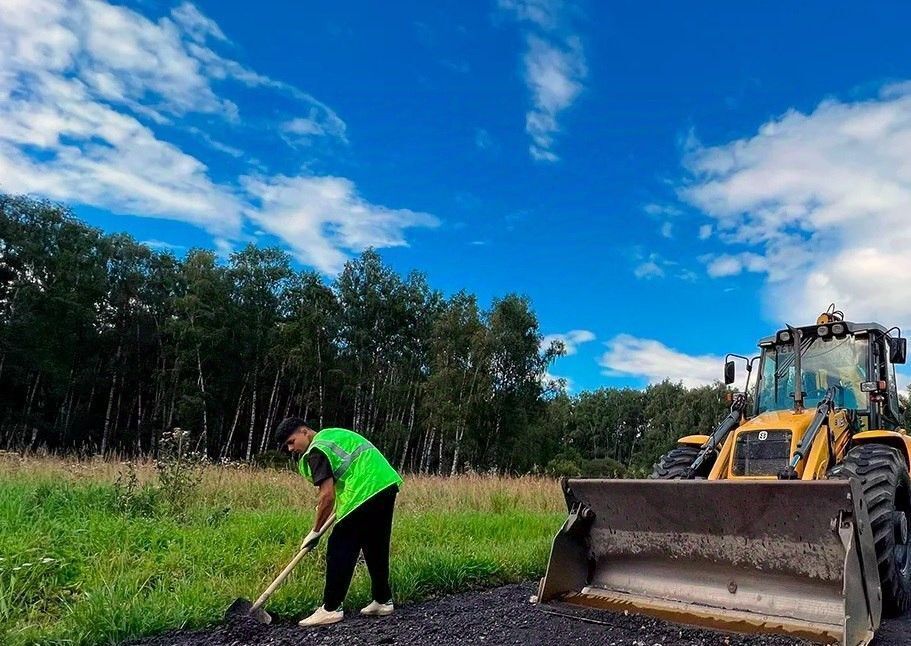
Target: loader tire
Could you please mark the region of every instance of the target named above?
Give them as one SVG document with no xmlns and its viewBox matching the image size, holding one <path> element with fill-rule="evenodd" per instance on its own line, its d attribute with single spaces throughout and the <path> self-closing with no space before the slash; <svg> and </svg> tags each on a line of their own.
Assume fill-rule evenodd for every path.
<svg viewBox="0 0 911 646">
<path fill-rule="evenodd" d="M 661 457 L 658 463 L 654 464 L 650 479 L 660 479 L 671 480 L 684 478 L 690 466 L 696 458 L 701 449 L 697 446 L 679 445 Z M 703 478 L 707 477 L 714 463 L 714 456 L 709 456 L 703 463 L 695 478 Z"/>
<path fill-rule="evenodd" d="M 874 541 L 883 598 L 883 613 L 887 616 L 897 616 L 911 609 L 911 542 L 909 528 L 911 517 L 911 483 L 906 462 L 896 449 L 880 444 L 863 444 L 850 450 L 842 463 L 831 469 L 830 476 L 837 478 L 855 478 L 861 485 L 867 505 Z"/>
</svg>

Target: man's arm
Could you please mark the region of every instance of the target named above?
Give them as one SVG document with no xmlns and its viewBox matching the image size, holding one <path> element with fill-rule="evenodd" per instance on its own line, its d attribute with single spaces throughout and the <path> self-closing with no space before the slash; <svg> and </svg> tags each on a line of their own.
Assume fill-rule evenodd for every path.
<svg viewBox="0 0 911 646">
<path fill-rule="evenodd" d="M 319 490 L 317 508 L 313 532 L 318 532 L 333 513 L 335 498 L 335 484 L 333 478 L 328 478 L 319 484 Z"/>
</svg>

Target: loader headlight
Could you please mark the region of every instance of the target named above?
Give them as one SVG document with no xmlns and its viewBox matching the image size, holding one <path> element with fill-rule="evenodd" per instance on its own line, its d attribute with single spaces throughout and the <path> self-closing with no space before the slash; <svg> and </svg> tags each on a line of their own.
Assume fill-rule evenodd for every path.
<svg viewBox="0 0 911 646">
<path fill-rule="evenodd" d="M 830 331 L 829 327 L 825 326 L 821 326 L 817 328 L 817 333 L 819 337 L 825 337 L 829 335 Z"/>
<path fill-rule="evenodd" d="M 837 336 L 845 333 L 846 331 L 845 325 L 842 323 L 837 323 L 832 326 L 832 333 Z"/>
<path fill-rule="evenodd" d="M 783 331 L 779 333 L 778 338 L 780 342 L 782 342 L 786 343 L 791 341 L 791 335 L 790 331 Z"/>
</svg>

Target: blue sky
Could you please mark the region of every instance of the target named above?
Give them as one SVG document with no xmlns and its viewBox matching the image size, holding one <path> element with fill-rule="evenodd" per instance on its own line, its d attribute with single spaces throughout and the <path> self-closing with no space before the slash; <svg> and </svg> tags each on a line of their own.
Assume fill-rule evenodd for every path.
<svg viewBox="0 0 911 646">
<path fill-rule="evenodd" d="M 911 7 L 905 3 L 722 3 L 562 2 L 557 0 L 409 3 L 282 1 L 241 2 L 112 3 L 99 0 L 0 0 L 0 190 L 67 201 L 89 223 L 180 253 L 195 245 L 227 252 L 252 240 L 286 247 L 300 263 L 334 276 L 345 259 L 372 244 L 401 272 L 418 269 L 447 294 L 465 287 L 484 301 L 514 290 L 532 298 L 545 334 L 566 340 L 569 353 L 552 367 L 577 390 L 605 385 L 641 385 L 667 377 L 697 385 L 719 377 L 724 352 L 750 352 L 756 340 L 784 322 L 806 322 L 833 300 L 854 319 L 911 324 L 911 64 Z"/>
</svg>

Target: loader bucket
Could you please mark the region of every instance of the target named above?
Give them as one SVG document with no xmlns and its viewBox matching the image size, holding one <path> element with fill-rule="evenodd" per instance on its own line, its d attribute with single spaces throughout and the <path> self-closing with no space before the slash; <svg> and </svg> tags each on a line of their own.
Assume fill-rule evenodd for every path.
<svg viewBox="0 0 911 646">
<path fill-rule="evenodd" d="M 738 632 L 783 634 L 815 641 L 853 646 L 868 643 L 880 622 L 881 598 L 876 560 L 866 507 L 856 482 L 844 480 L 812 481 L 576 480 L 562 482 L 570 514 L 554 541 L 547 571 L 539 590 L 539 602 L 553 611 L 578 606 L 646 614 L 677 622 Z"/>
</svg>

